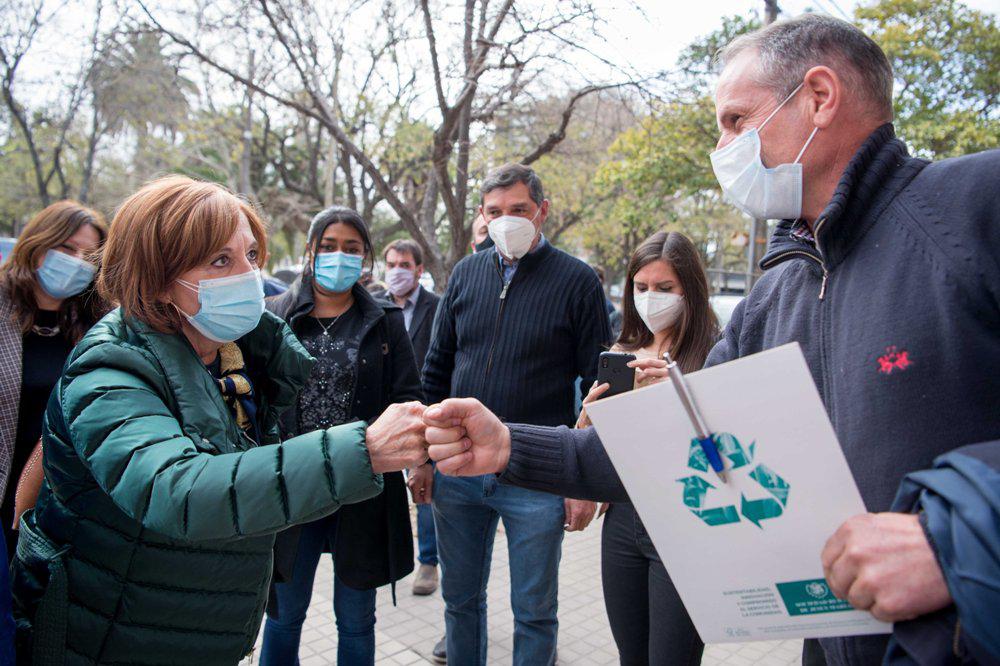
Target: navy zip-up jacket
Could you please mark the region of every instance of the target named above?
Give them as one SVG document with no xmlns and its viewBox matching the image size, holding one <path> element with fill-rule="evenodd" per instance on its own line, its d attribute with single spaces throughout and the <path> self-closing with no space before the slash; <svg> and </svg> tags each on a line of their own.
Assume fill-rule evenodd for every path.
<svg viewBox="0 0 1000 666">
<path fill-rule="evenodd" d="M 610 343 L 610 324 L 604 308 L 604 294 L 595 272 L 586 264 L 545 242 L 520 260 L 509 284 L 505 284 L 496 252 L 489 250 L 466 257 L 456 265 L 435 317 L 432 340 L 423 369 L 423 389 L 429 405 L 451 397 L 476 397 L 504 420 L 550 426 L 575 423 L 575 381 L 579 377 L 587 388 L 596 378 L 598 356 Z"/>
<path fill-rule="evenodd" d="M 794 341 L 800 343 L 868 511 L 888 511 L 904 474 L 931 467 L 936 457 L 963 445 L 1000 440 L 1000 149 L 934 163 L 910 157 L 889 123 L 874 131 L 848 165 L 831 200 L 814 224 L 816 243 L 792 233 L 792 221 L 780 222 L 762 266 L 767 271 L 737 308 L 723 338 L 711 352 L 706 365 L 714 365 Z M 593 429 L 578 432 L 512 427 L 512 452 L 504 481 L 573 497 L 601 500 L 623 500 L 628 498 Z M 878 664 L 885 650 L 887 636 L 822 639 L 828 664 Z"/>
</svg>

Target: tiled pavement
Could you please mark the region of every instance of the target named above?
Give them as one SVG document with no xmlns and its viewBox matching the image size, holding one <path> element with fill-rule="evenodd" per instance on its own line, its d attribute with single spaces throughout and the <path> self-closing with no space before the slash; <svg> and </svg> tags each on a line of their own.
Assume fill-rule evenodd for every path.
<svg viewBox="0 0 1000 666">
<path fill-rule="evenodd" d="M 612 665 L 618 663 L 616 647 L 611 635 L 603 603 L 600 581 L 600 524 L 595 522 L 585 532 L 566 534 L 560 576 L 560 606 L 559 663 L 564 666 Z M 428 664 L 432 647 L 443 634 L 443 604 L 439 593 L 428 597 L 415 597 L 410 592 L 411 576 L 397 584 L 398 607 L 393 607 L 389 588 L 379 589 L 376 632 L 376 663 L 390 665 Z M 312 601 L 303 634 L 300 657 L 303 666 L 336 665 L 336 630 L 332 613 L 332 568 L 330 558 L 324 555 L 317 573 Z M 490 664 L 511 664 L 513 620 L 509 602 L 510 588 L 506 542 L 501 525 L 495 546 L 489 590 L 488 625 L 490 643 L 488 652 Z M 711 645 L 707 648 L 702 664 L 734 666 L 746 666 L 750 664 L 783 665 L 800 663 L 801 641 L 775 641 L 740 644 Z"/>
</svg>

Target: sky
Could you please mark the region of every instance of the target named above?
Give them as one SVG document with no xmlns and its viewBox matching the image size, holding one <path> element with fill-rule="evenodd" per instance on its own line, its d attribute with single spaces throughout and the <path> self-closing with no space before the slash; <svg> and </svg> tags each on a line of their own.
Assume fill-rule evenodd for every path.
<svg viewBox="0 0 1000 666">
<path fill-rule="evenodd" d="M 645 18 L 637 12 L 613 11 L 623 6 L 620 0 L 597 0 L 597 5 L 614 12 L 615 20 L 609 23 L 607 33 L 610 45 L 622 57 L 639 69 L 667 69 L 672 66 L 681 50 L 694 39 L 718 28 L 723 17 L 745 13 L 755 8 L 763 16 L 764 0 L 639 0 L 635 3 L 645 12 Z M 853 0 L 779 0 L 779 7 L 784 12 L 779 18 L 801 14 L 808 9 L 825 12 L 837 17 L 852 16 L 855 7 L 860 3 Z M 961 0 L 965 5 L 981 11 L 1000 14 L 1000 0 Z"/>
<path fill-rule="evenodd" d="M 599 48 L 611 50 L 605 55 L 613 62 L 629 64 L 634 72 L 646 75 L 672 69 L 681 50 L 697 38 L 711 32 L 720 26 L 722 18 L 755 10 L 762 15 L 765 0 L 592 0 L 603 16 L 607 17 L 607 23 L 601 30 L 606 40 Z M 34 51 L 24 63 L 22 81 L 40 84 L 42 94 L 58 92 L 44 89 L 51 72 L 63 70 L 67 57 L 75 62 L 74 49 L 85 47 L 90 28 L 89 8 L 94 0 L 70 0 L 59 13 L 57 20 L 43 35 Z M 858 0 L 778 0 L 783 17 L 794 16 L 808 10 L 824 12 L 839 17 L 852 16 Z M 974 9 L 1000 15 L 1000 0 L 959 0 Z M 48 0 L 45 6 L 54 7 L 60 3 Z M 537 0 L 544 5 L 557 0 Z M 161 3 L 153 0 L 153 7 Z M 324 2 L 337 0 L 314 0 Z M 865 0 L 866 5 L 874 0 Z"/>
</svg>

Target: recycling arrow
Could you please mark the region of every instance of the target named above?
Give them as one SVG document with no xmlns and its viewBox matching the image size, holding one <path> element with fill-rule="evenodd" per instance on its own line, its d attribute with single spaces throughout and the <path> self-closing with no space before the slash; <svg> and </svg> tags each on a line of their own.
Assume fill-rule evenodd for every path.
<svg viewBox="0 0 1000 666">
<path fill-rule="evenodd" d="M 763 464 L 759 464 L 749 475 L 755 480 L 776 499 L 780 502 L 781 506 L 786 506 L 790 489 L 789 484 L 775 472 Z"/>
<path fill-rule="evenodd" d="M 703 478 L 699 476 L 688 476 L 677 481 L 684 484 L 683 497 L 684 504 L 697 516 L 710 525 L 718 525 L 739 522 L 739 515 L 735 506 L 731 505 L 716 507 L 704 508 L 705 500 L 708 490 L 715 487 Z"/>
<path fill-rule="evenodd" d="M 753 458 L 753 451 L 755 447 L 755 443 L 751 443 L 751 452 L 749 456 L 740 443 L 733 435 L 726 433 L 721 433 L 712 437 L 721 454 L 729 459 L 732 464 L 732 469 L 737 469 L 751 463 Z"/>
<path fill-rule="evenodd" d="M 779 517 L 783 512 L 783 508 L 781 504 L 772 498 L 766 498 L 755 500 L 747 500 L 745 496 L 741 494 L 741 514 L 759 528 L 761 527 L 760 522 L 764 520 Z"/>
<path fill-rule="evenodd" d="M 741 493 L 739 510 L 735 505 L 706 507 L 708 493 L 716 487 L 700 475 L 693 475 L 676 480 L 683 485 L 683 501 L 692 513 L 710 526 L 722 525 L 739 522 L 741 516 L 762 529 L 761 522 L 781 516 L 787 504 L 791 486 L 779 475 L 764 464 L 757 464 L 748 474 L 771 496 L 760 499 L 749 499 Z M 729 459 L 731 469 L 745 468 L 753 464 L 756 451 L 756 442 L 752 442 L 748 448 L 744 448 L 735 436 L 728 433 L 721 433 L 712 437 L 721 455 Z M 689 469 L 708 473 L 709 463 L 698 440 L 693 438 L 689 449 L 688 464 Z"/>
</svg>

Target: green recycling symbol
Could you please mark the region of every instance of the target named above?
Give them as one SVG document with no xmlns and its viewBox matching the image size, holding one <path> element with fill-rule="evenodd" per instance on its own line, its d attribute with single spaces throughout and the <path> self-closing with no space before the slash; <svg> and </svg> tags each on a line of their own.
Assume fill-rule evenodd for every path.
<svg viewBox="0 0 1000 666">
<path fill-rule="evenodd" d="M 729 505 L 714 507 L 706 506 L 707 495 L 715 486 L 700 475 L 687 476 L 676 481 L 684 484 L 683 501 L 693 514 L 711 526 L 724 525 L 739 522 L 742 516 L 760 528 L 762 521 L 779 517 L 787 504 L 790 488 L 789 484 L 775 472 L 762 463 L 758 463 L 748 474 L 771 496 L 760 499 L 748 499 L 741 493 L 740 507 Z M 711 436 L 721 455 L 731 461 L 730 471 L 752 466 L 755 454 L 755 441 L 746 450 L 733 435 L 726 433 Z M 698 439 L 692 439 L 688 459 L 688 468 L 709 473 L 710 465 Z"/>
</svg>

